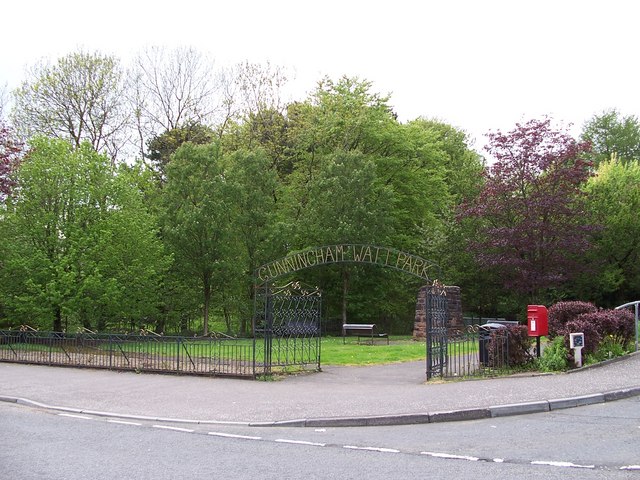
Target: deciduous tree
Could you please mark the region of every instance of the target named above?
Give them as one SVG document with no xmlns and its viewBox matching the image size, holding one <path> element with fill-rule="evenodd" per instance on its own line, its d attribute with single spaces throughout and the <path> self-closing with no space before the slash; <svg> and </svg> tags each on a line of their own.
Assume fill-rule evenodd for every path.
<svg viewBox="0 0 640 480">
<path fill-rule="evenodd" d="M 23 147 L 21 143 L 14 134 L 12 130 L 0 119 L 0 204 L 2 204 L 10 194 L 15 184 L 12 175 L 16 168 L 21 157 Z"/>
<path fill-rule="evenodd" d="M 142 197 L 130 172 L 118 172 L 107 157 L 96 153 L 86 141 L 76 148 L 66 141 L 36 137 L 31 144 L 31 149 L 16 174 L 17 190 L 9 200 L 0 227 L 2 265 L 0 287 L 3 303 L 12 319 L 58 331 L 74 325 L 103 329 L 114 325 L 125 319 L 138 323 L 153 318 L 158 303 L 157 286 L 167 264 L 157 233 L 157 224 L 144 208 Z"/>
<path fill-rule="evenodd" d="M 581 137 L 583 141 L 591 143 L 592 147 L 591 157 L 596 165 L 605 161 L 609 161 L 612 155 L 616 155 L 619 160 L 623 162 L 634 160 L 640 160 L 640 123 L 634 115 L 622 116 L 616 109 L 611 109 L 595 116 L 585 123 Z"/>
<path fill-rule="evenodd" d="M 585 254 L 585 261 L 594 267 L 594 272 L 577 285 L 579 293 L 604 305 L 612 307 L 636 299 L 640 290 L 640 216 L 640 162 L 633 160 L 622 162 L 614 157 L 609 161 L 600 163 L 594 175 L 586 185 L 588 211 L 592 218 L 597 220 L 601 226 L 594 234 L 593 248 Z"/>
<path fill-rule="evenodd" d="M 167 181 L 163 194 L 166 215 L 164 225 L 164 235 L 175 256 L 176 264 L 183 274 L 199 281 L 202 294 L 203 317 L 204 321 L 203 335 L 209 334 L 209 321 L 212 293 L 220 289 L 230 251 L 238 247 L 231 240 L 230 233 L 233 209 L 232 200 L 234 196 L 226 175 L 223 155 L 218 143 L 203 145 L 185 143 L 176 151 L 167 167 Z"/>
<path fill-rule="evenodd" d="M 59 58 L 53 66 L 44 62 L 32 67 L 27 78 L 14 93 L 15 102 L 12 115 L 14 124 L 20 133 L 28 137 L 40 134 L 68 140 L 77 148 L 84 141 L 88 141 L 96 151 L 108 153 L 114 160 L 127 144 L 127 133 L 129 113 L 126 107 L 124 91 L 125 87 L 124 73 L 117 58 L 95 53 L 78 52 Z"/>
<path fill-rule="evenodd" d="M 591 227 L 586 220 L 581 188 L 590 176 L 590 164 L 582 158 L 588 150 L 587 145 L 576 141 L 566 133 L 552 128 L 550 118 L 519 124 L 508 133 L 497 132 L 490 134 L 487 150 L 496 162 L 486 171 L 486 184 L 475 202 L 466 206 L 463 215 L 477 219 L 480 223 L 481 237 L 471 244 L 481 266 L 497 272 L 505 287 L 526 296 L 533 301 L 544 301 L 544 296 L 551 289 L 564 284 L 578 273 L 581 267 L 577 257 L 589 247 L 589 235 Z"/>
<path fill-rule="evenodd" d="M 221 108 L 217 82 L 212 60 L 202 53 L 193 48 L 185 48 L 167 49 L 163 47 L 150 47 L 139 54 L 135 60 L 131 78 L 130 101 L 133 109 L 141 153 L 145 154 L 145 148 L 150 140 L 166 132 L 181 128 L 188 124 L 212 126 L 216 119 L 216 114 Z"/>
</svg>

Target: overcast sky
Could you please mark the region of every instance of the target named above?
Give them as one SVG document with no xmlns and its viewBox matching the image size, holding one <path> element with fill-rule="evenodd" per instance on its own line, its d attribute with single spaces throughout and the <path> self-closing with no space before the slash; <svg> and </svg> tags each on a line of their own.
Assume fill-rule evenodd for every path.
<svg viewBox="0 0 640 480">
<path fill-rule="evenodd" d="M 509 129 L 517 122 L 548 114 L 561 123 L 574 125 L 572 132 L 577 135 L 586 119 L 609 108 L 617 108 L 622 114 L 640 115 L 640 40 L 640 3 L 633 0 L 412 0 L 369 1 L 349 0 L 231 0 L 221 1 L 172 0 L 114 0 L 102 2 L 83 0 L 23 0 L 6 2 L 0 7 L 1 23 L 0 85 L 13 89 L 24 77 L 24 68 L 43 58 L 53 59 L 81 49 L 119 56 L 125 63 L 141 49 L 150 46 L 191 46 L 212 56 L 220 66 L 248 60 L 283 65 L 296 73 L 296 80 L 290 87 L 299 100 L 326 74 L 335 79 L 344 74 L 372 81 L 376 92 L 391 94 L 391 103 L 402 122 L 420 116 L 435 117 L 468 131 L 480 147 L 488 130 Z"/>
</svg>

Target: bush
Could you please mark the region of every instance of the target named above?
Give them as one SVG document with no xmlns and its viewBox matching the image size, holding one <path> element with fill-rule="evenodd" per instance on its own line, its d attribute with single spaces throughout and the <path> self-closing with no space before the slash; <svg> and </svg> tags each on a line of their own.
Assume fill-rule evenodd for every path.
<svg viewBox="0 0 640 480">
<path fill-rule="evenodd" d="M 634 315 L 628 310 L 602 310 L 592 315 L 592 319 L 596 324 L 599 331 L 602 337 L 612 337 L 613 341 L 618 343 L 624 347 L 634 339 L 635 335 Z"/>
<path fill-rule="evenodd" d="M 566 359 L 571 361 L 574 353 L 569 350 L 569 333 L 583 332 L 585 339 L 585 345 L 582 351 L 583 355 L 590 355 L 591 359 L 598 361 L 624 354 L 628 345 L 635 336 L 634 314 L 627 310 L 605 310 L 599 309 L 591 303 L 578 301 L 560 302 L 549 308 L 549 336 L 560 338 L 567 352 Z"/>
<path fill-rule="evenodd" d="M 591 354 L 595 352 L 602 339 L 602 336 L 598 328 L 598 325 L 595 319 L 599 312 L 595 312 L 593 313 L 585 313 L 570 321 L 565 326 L 566 330 L 564 336 L 565 346 L 568 348 L 570 344 L 569 337 L 569 333 L 584 333 L 584 347 L 582 350 L 582 355 Z"/>
<path fill-rule="evenodd" d="M 601 342 L 605 341 L 618 344 L 619 349 L 624 350 L 630 341 L 634 338 L 635 334 L 634 316 L 629 311 L 619 310 L 600 310 L 595 312 L 582 314 L 572 321 L 567 324 L 567 328 L 566 339 L 571 332 L 583 332 L 585 335 L 585 347 L 582 352 L 585 354 L 594 354 L 600 346 Z"/>
<path fill-rule="evenodd" d="M 569 353 L 565 343 L 564 337 L 557 336 L 551 343 L 549 343 L 546 347 L 543 352 L 542 356 L 538 359 L 538 363 L 540 370 L 545 372 L 560 371 L 566 370 L 568 367 L 568 355 Z"/>
<path fill-rule="evenodd" d="M 609 335 L 602 340 L 595 353 L 588 358 L 588 363 L 595 363 L 607 360 L 624 355 L 628 352 L 613 336 Z"/>
<path fill-rule="evenodd" d="M 582 314 L 597 312 L 597 307 L 592 303 L 580 301 L 568 301 L 564 302 L 559 302 L 551 306 L 548 311 L 549 331 L 549 337 L 563 336 L 568 333 L 567 327 L 567 323 L 575 319 Z"/>
</svg>

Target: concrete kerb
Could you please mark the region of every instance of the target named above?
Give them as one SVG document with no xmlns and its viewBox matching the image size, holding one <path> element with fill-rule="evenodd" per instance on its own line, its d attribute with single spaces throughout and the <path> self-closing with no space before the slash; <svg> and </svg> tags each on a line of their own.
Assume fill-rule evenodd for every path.
<svg viewBox="0 0 640 480">
<path fill-rule="evenodd" d="M 248 426 L 249 422 L 218 421 L 212 420 L 210 421 L 204 420 L 170 418 L 139 415 L 117 413 L 67 407 L 55 406 L 46 404 L 23 398 L 0 396 L 0 401 L 36 408 L 74 414 L 81 414 L 102 417 L 144 421 L 150 421 L 168 423 L 206 424 L 233 425 L 244 426 Z"/>
<path fill-rule="evenodd" d="M 343 427 L 382 426 L 406 425 L 458 421 L 465 421 L 544 412 L 620 400 L 640 395 L 640 386 L 637 386 L 605 392 L 573 397 L 503 405 L 497 405 L 484 408 L 476 408 L 424 413 L 381 415 L 373 416 L 316 418 L 285 420 L 281 421 L 247 422 L 185 419 L 147 416 L 116 413 L 49 405 L 23 398 L 0 396 L 0 401 L 60 412 L 133 420 L 173 423 L 249 426 L 255 427 Z"/>
</svg>

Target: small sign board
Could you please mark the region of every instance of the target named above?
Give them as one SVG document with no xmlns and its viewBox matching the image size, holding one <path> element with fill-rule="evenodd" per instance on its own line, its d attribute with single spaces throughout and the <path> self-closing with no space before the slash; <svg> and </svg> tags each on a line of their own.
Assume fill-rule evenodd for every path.
<svg viewBox="0 0 640 480">
<path fill-rule="evenodd" d="M 574 349 L 577 348 L 583 348 L 584 346 L 584 333 L 570 333 L 570 348 Z"/>
</svg>

